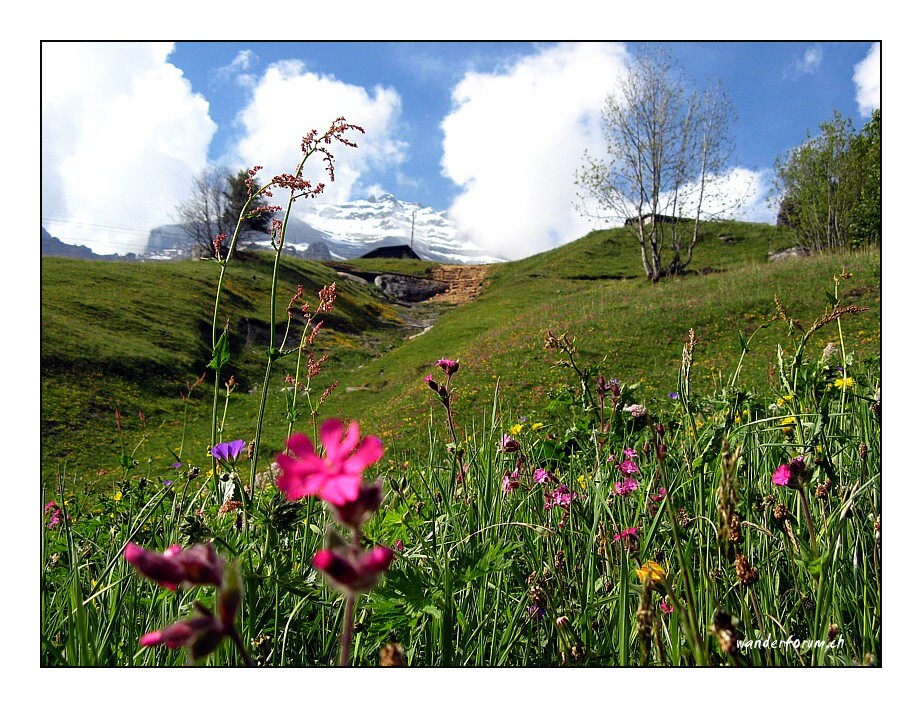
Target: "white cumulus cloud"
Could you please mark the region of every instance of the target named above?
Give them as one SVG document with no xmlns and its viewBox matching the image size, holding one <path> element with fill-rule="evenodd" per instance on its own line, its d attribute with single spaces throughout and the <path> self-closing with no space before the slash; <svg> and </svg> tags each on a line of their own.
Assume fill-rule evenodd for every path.
<svg viewBox="0 0 922 708">
<path fill-rule="evenodd" d="M 448 211 L 465 234 L 491 253 L 514 259 L 541 252 L 585 235 L 596 224 L 578 214 L 573 205 L 576 197 L 574 178 L 586 149 L 595 154 L 604 148 L 600 122 L 602 103 L 626 65 L 627 53 L 622 45 L 605 43 L 556 44 L 493 72 L 468 72 L 452 91 L 453 109 L 443 120 L 443 174 L 462 189 Z"/>
<path fill-rule="evenodd" d="M 876 109 L 880 108 L 880 89 L 881 67 L 880 43 L 874 43 L 865 58 L 855 66 L 853 77 L 856 89 L 856 99 L 862 116 L 869 117 Z"/>
<path fill-rule="evenodd" d="M 168 61 L 172 43 L 44 42 L 42 46 L 42 225 L 64 242 L 85 244 L 99 253 L 142 251 L 146 245 L 149 229 L 167 222 L 177 203 L 186 197 L 190 180 L 206 164 L 208 147 L 217 127 L 208 114 L 208 102 L 193 92 L 182 72 Z"/>
<path fill-rule="evenodd" d="M 365 134 L 354 132 L 346 136 L 359 145 L 358 150 L 334 142 L 329 147 L 335 157 L 335 181 L 331 183 L 323 171 L 323 163 L 319 156 L 313 157 L 305 168 L 305 177 L 315 183 L 324 182 L 327 188 L 319 201 L 340 203 L 365 194 L 357 194 L 371 186 L 362 183 L 362 178 L 370 170 L 397 166 L 404 160 L 406 145 L 395 138 L 401 110 L 401 97 L 394 88 L 377 86 L 369 92 L 364 88 L 339 81 L 335 77 L 306 71 L 302 61 L 290 60 L 272 64 L 255 84 L 251 99 L 237 117 L 244 133 L 230 158 L 244 166 L 262 165 L 264 169 L 257 177 L 263 184 L 279 173 L 292 173 L 301 159 L 301 138 L 313 128 L 323 134 L 333 121 L 342 115 L 348 123 L 363 126 Z"/>
</svg>

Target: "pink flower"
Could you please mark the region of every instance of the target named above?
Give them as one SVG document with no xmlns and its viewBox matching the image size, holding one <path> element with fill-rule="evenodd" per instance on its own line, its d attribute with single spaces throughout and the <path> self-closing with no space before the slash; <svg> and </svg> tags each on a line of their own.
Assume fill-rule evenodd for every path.
<svg viewBox="0 0 922 708">
<path fill-rule="evenodd" d="M 507 434 L 503 434 L 499 448 L 501 452 L 515 452 L 519 451 L 521 447 L 520 443 Z"/>
<path fill-rule="evenodd" d="M 459 367 L 459 361 L 443 358 L 438 360 L 439 361 L 435 364 L 442 369 L 449 377 L 458 371 Z"/>
<path fill-rule="evenodd" d="M 624 457 L 634 459 L 638 457 L 638 453 L 632 448 L 627 448 L 623 450 Z"/>
<path fill-rule="evenodd" d="M 568 488 L 565 484 L 561 484 L 553 491 L 545 494 L 545 509 L 548 510 L 556 506 L 563 507 L 568 509 L 573 500 L 578 499 L 578 494 L 574 492 L 570 492 Z"/>
<path fill-rule="evenodd" d="M 550 480 L 550 476 L 548 472 L 543 468 L 537 468 L 534 472 L 533 477 L 534 481 L 539 484 L 547 482 Z"/>
<path fill-rule="evenodd" d="M 517 489 L 520 485 L 519 475 L 519 471 L 516 469 L 504 475 L 501 486 L 502 492 L 505 494 Z"/>
<path fill-rule="evenodd" d="M 194 585 L 210 584 L 220 586 L 223 578 L 225 562 L 210 544 L 198 544 L 186 549 L 174 544 L 162 554 L 146 550 L 136 544 L 129 542 L 124 549 L 124 558 L 143 576 L 170 590 L 176 590 L 181 584 Z"/>
<path fill-rule="evenodd" d="M 665 614 L 672 614 L 674 611 L 674 607 L 665 600 L 661 600 L 659 604 L 661 611 Z"/>
<path fill-rule="evenodd" d="M 626 496 L 637 489 L 639 485 L 638 485 L 637 481 L 630 477 L 626 477 L 622 482 L 616 482 L 614 486 L 614 492 L 619 496 Z"/>
<path fill-rule="evenodd" d="M 631 459 L 627 459 L 620 463 L 618 466 L 621 471 L 622 475 L 629 477 L 635 473 L 639 472 L 639 468 L 637 464 Z"/>
<path fill-rule="evenodd" d="M 150 647 L 162 644 L 169 649 L 187 648 L 192 661 L 209 654 L 213 651 L 227 634 L 226 629 L 217 618 L 210 614 L 205 616 L 199 616 L 177 622 L 165 628 L 148 633 L 140 638 L 139 644 L 144 647 Z"/>
<path fill-rule="evenodd" d="M 356 593 L 371 590 L 378 582 L 382 573 L 388 569 L 395 553 L 390 548 L 379 546 L 366 552 L 356 551 L 351 548 L 322 549 L 314 556 L 313 565 L 322 572 L 332 584 L 348 592 Z"/>
<path fill-rule="evenodd" d="M 376 463 L 383 455 L 383 447 L 380 440 L 370 435 L 359 440 L 359 424 L 353 421 L 345 432 L 343 422 L 334 418 L 321 423 L 319 437 L 325 449 L 325 457 L 318 456 L 310 439 L 300 432 L 288 438 L 287 447 L 296 457 L 281 452 L 275 459 L 282 470 L 276 480 L 277 485 L 290 502 L 309 496 L 317 496 L 333 505 L 343 505 L 354 501 L 358 498 L 362 482 L 362 473 L 368 467 Z"/>
<path fill-rule="evenodd" d="M 652 493 L 650 496 L 650 500 L 655 503 L 658 503 L 664 500 L 666 495 L 666 487 L 659 487 L 658 493 Z"/>
<path fill-rule="evenodd" d="M 805 461 L 803 456 L 798 456 L 778 466 L 772 476 L 772 481 L 775 485 L 796 488 L 802 488 L 807 478 Z"/>
<path fill-rule="evenodd" d="M 638 527 L 631 527 L 626 529 L 625 529 L 619 533 L 615 533 L 613 537 L 613 541 L 628 541 L 634 539 L 636 539 L 638 531 Z"/>
</svg>

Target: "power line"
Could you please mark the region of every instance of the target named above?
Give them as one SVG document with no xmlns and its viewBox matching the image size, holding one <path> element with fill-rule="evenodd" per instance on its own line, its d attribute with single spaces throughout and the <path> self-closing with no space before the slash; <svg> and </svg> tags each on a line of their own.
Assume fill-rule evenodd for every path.
<svg viewBox="0 0 922 708">
<path fill-rule="evenodd" d="M 138 229 L 134 228 L 113 225 L 99 224 L 47 217 L 43 216 L 41 221 L 78 226 L 106 229 L 107 230 L 120 231 L 144 234 L 149 234 L 149 230 Z"/>
</svg>

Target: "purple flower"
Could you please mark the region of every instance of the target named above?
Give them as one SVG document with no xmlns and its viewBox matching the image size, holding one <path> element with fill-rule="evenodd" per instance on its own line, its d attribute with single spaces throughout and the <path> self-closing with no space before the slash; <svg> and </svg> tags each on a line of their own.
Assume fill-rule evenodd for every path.
<svg viewBox="0 0 922 708">
<path fill-rule="evenodd" d="M 675 400 L 679 398 L 679 394 L 676 392 L 672 392 L 668 394 L 668 398 Z"/>
<path fill-rule="evenodd" d="M 534 472 L 533 477 L 535 482 L 541 484 L 549 481 L 550 477 L 549 473 L 543 468 L 537 468 Z"/>
<path fill-rule="evenodd" d="M 501 486 L 502 492 L 505 494 L 517 489 L 520 485 L 519 475 L 519 471 L 516 469 L 504 475 Z"/>
<path fill-rule="evenodd" d="M 236 461 L 246 444 L 243 439 L 234 441 L 218 443 L 212 447 L 212 455 L 215 459 L 230 462 Z"/>
<path fill-rule="evenodd" d="M 182 467 L 182 463 L 178 461 L 171 464 L 171 466 L 172 468 L 177 469 L 181 467 Z"/>
<path fill-rule="evenodd" d="M 532 605 L 527 608 L 527 615 L 528 619 L 537 621 L 543 617 L 546 613 L 546 609 L 536 605 Z"/>
<path fill-rule="evenodd" d="M 613 537 L 613 541 L 624 541 L 626 542 L 632 539 L 636 539 L 638 531 L 638 527 L 630 527 L 618 533 L 615 533 Z"/>
<path fill-rule="evenodd" d="M 622 453 L 624 457 L 631 459 L 635 459 L 638 457 L 638 453 L 632 448 L 625 448 Z"/>
<path fill-rule="evenodd" d="M 632 460 L 628 459 L 621 462 L 618 466 L 623 476 L 628 477 L 639 471 L 638 465 Z"/>
</svg>

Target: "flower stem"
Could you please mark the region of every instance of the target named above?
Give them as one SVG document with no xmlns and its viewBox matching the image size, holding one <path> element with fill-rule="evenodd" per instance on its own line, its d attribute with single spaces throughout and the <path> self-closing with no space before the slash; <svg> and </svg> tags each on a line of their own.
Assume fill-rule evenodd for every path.
<svg viewBox="0 0 922 708">
<path fill-rule="evenodd" d="M 356 595 L 352 592 L 347 592 L 344 611 L 343 626 L 340 645 L 340 649 L 339 666 L 345 667 L 350 665 L 350 657 L 351 643 L 354 624 L 354 615 Z"/>
</svg>

